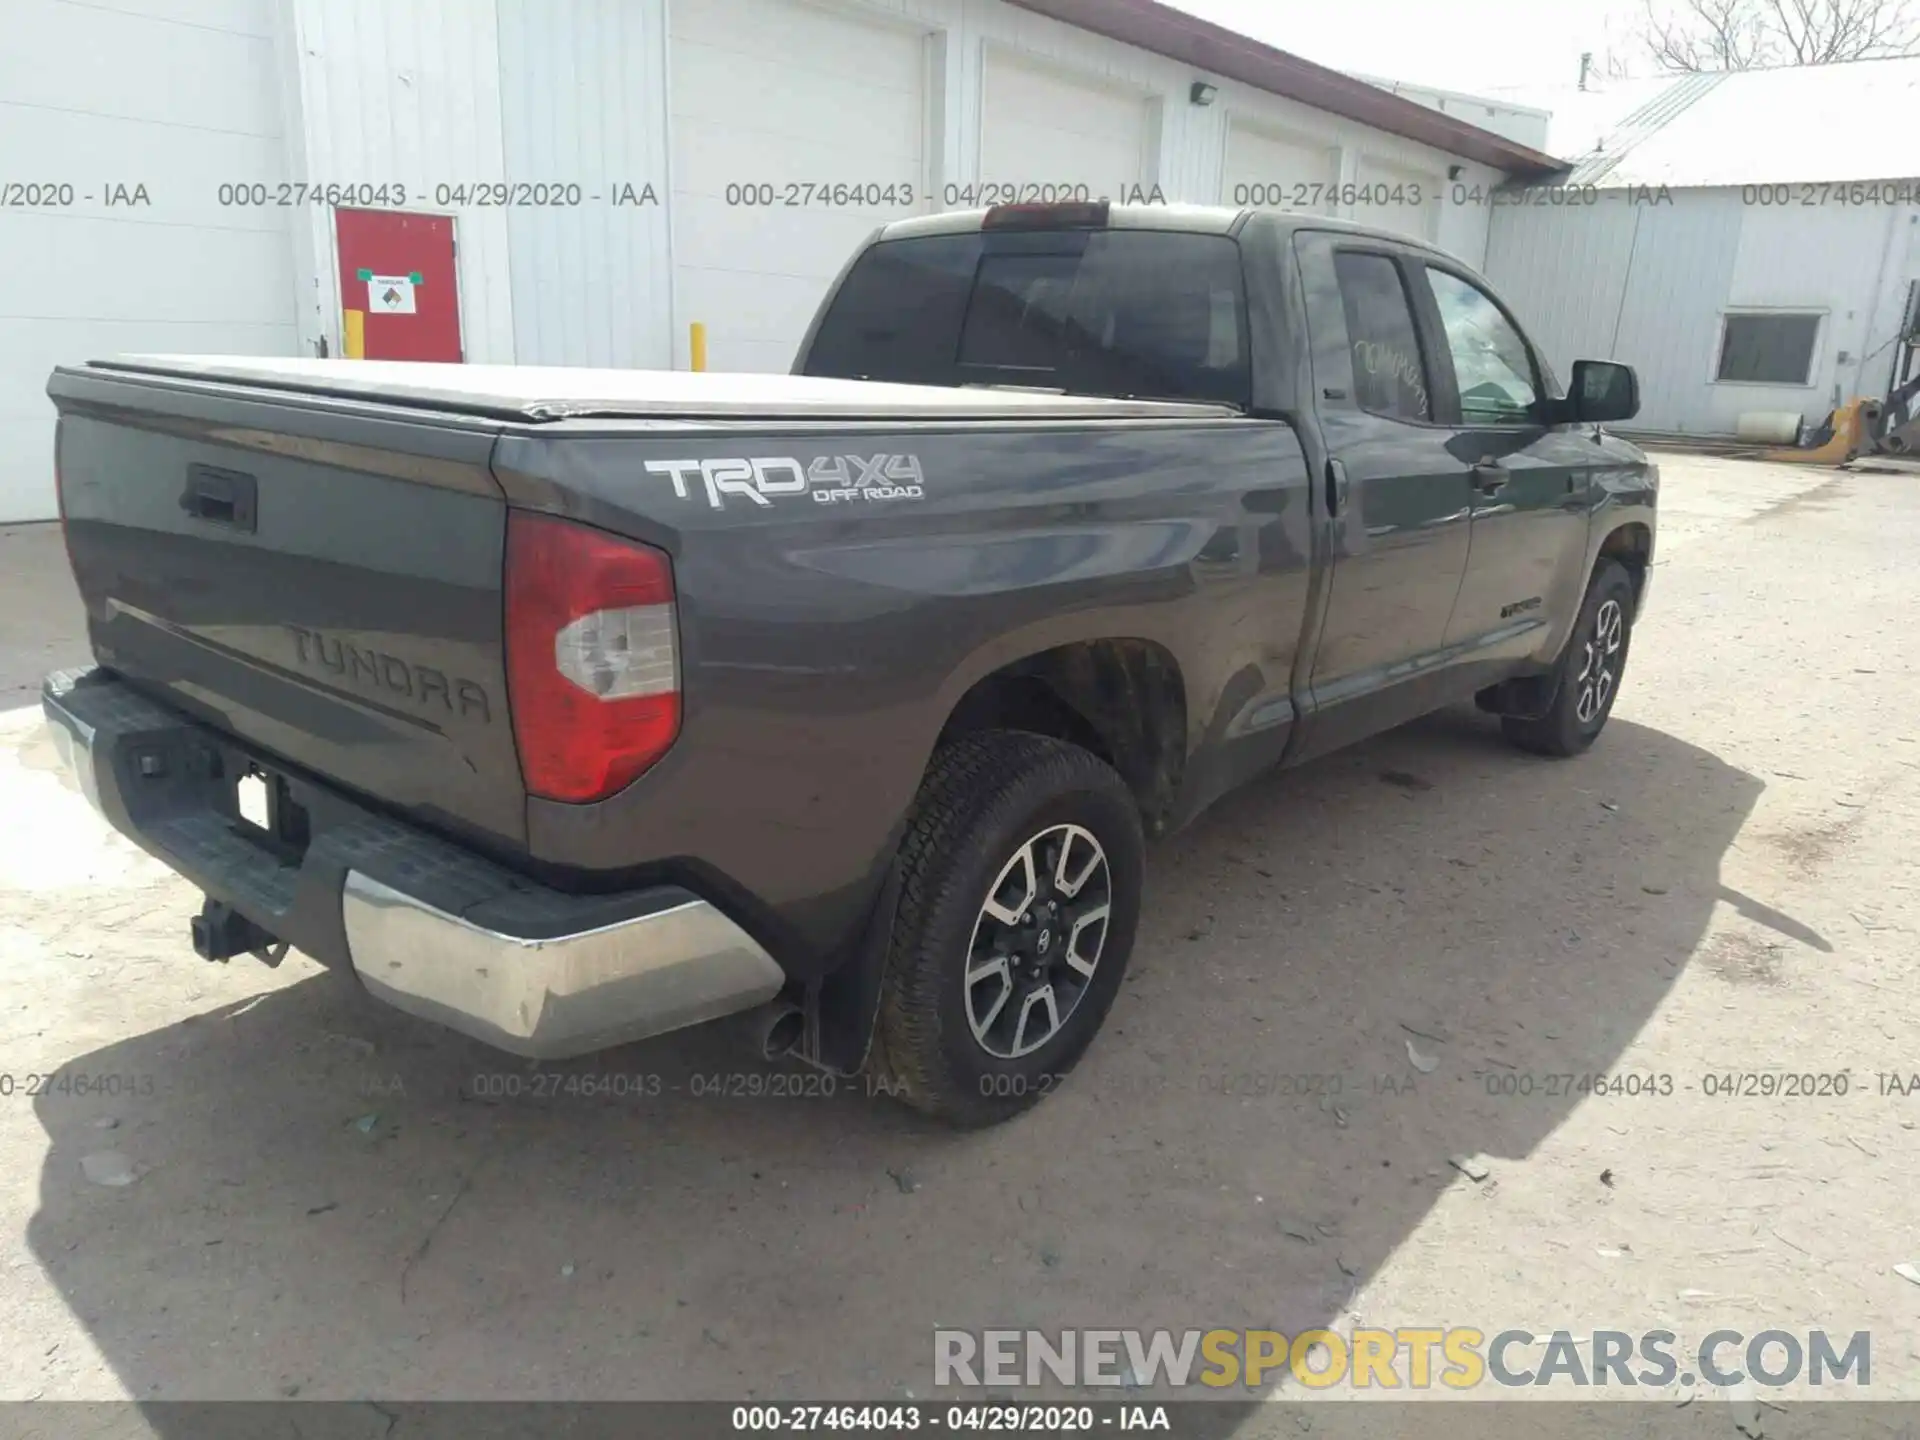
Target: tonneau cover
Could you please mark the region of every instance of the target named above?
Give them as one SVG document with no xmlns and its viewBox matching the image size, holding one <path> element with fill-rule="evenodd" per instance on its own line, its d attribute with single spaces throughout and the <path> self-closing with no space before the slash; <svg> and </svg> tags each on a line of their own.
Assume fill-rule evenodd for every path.
<svg viewBox="0 0 1920 1440">
<path fill-rule="evenodd" d="M 665 419 L 886 420 L 1074 420 L 1223 418 L 1238 412 L 1217 404 L 1098 398 L 1013 390 L 944 388 L 776 374 L 698 372 L 233 356 L 133 355 L 88 362 L 89 369 L 142 373 L 461 412 L 529 423 L 578 417 L 625 417 Z"/>
</svg>

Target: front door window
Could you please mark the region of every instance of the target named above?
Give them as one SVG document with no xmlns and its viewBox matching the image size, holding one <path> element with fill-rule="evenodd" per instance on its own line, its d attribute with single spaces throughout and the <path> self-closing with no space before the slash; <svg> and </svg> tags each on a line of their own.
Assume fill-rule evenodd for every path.
<svg viewBox="0 0 1920 1440">
<path fill-rule="evenodd" d="M 1429 268 L 1428 277 L 1439 312 L 1457 380 L 1463 425 L 1523 424 L 1535 416 L 1538 397 L 1531 357 L 1523 338 L 1493 300 L 1476 286 L 1448 272 Z"/>
</svg>

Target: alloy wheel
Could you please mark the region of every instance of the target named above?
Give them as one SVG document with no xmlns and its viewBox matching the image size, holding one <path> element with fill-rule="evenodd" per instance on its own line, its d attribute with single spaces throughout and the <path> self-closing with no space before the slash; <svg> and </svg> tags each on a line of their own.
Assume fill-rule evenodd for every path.
<svg viewBox="0 0 1920 1440">
<path fill-rule="evenodd" d="M 1583 725 L 1591 725 L 1604 710 L 1617 685 L 1625 636 L 1625 619 L 1621 604 L 1610 597 L 1599 608 L 1590 634 L 1584 641 L 1583 666 L 1576 680 L 1576 716 Z"/>
<path fill-rule="evenodd" d="M 1105 944 L 1112 901 L 1112 876 L 1105 850 L 1089 830 L 1063 823 L 1037 833 L 1014 851 L 993 882 L 976 920 L 969 949 L 964 987 L 967 1019 L 975 1040 L 989 1055 L 1010 1061 L 1031 1054 L 1060 1032 L 1088 990 Z"/>
</svg>

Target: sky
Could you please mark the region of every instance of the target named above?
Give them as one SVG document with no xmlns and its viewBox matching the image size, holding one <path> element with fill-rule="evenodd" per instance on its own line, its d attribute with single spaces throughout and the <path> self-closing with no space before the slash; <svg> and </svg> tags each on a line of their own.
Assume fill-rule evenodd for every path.
<svg viewBox="0 0 1920 1440">
<path fill-rule="evenodd" d="M 1613 52 L 1632 62 L 1637 75 L 1651 72 L 1633 32 L 1644 11 L 1638 0 L 1425 0 L 1347 0 L 1167 0 L 1174 6 L 1318 63 L 1347 72 L 1479 94 L 1494 94 L 1507 87 L 1574 86 L 1582 51 Z"/>
</svg>

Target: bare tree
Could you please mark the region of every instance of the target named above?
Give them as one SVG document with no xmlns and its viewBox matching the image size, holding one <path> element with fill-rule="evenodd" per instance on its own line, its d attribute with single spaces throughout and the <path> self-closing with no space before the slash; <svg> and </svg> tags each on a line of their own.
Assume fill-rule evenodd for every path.
<svg viewBox="0 0 1920 1440">
<path fill-rule="evenodd" d="M 1646 42 L 1654 62 L 1662 69 L 1675 72 L 1747 69 L 1765 62 L 1767 39 L 1761 9 L 1768 0 L 1683 0 L 1671 9 L 1656 10 L 1654 0 L 1646 0 Z"/>
<path fill-rule="evenodd" d="M 1920 20 L 1915 17 L 1916 0 L 1677 0 L 1665 6 L 1646 0 L 1641 38 L 1657 67 L 1672 72 L 1738 70 L 1773 64 L 1813 65 L 1920 53 Z"/>
<path fill-rule="evenodd" d="M 1914 53 L 1920 46 L 1920 31 L 1904 0 L 1767 0 L 1768 28 L 1778 38 L 1795 64 L 1810 65 Z"/>
<path fill-rule="evenodd" d="M 1603 38 L 1598 53 L 1590 64 L 1582 57 L 1582 89 L 1588 79 L 1603 83 L 1633 79 L 1645 52 L 1639 27 L 1614 12 L 1607 15 L 1603 23 Z"/>
<path fill-rule="evenodd" d="M 1599 78 L 1606 80 L 1624 80 L 1634 78 L 1633 67 L 1626 57 L 1617 50 L 1610 48 L 1602 54 L 1597 71 Z"/>
</svg>

